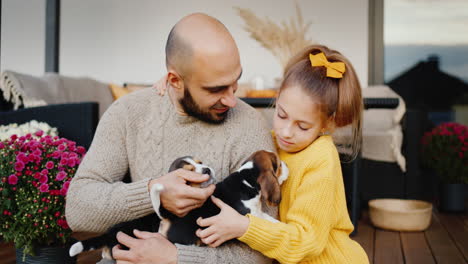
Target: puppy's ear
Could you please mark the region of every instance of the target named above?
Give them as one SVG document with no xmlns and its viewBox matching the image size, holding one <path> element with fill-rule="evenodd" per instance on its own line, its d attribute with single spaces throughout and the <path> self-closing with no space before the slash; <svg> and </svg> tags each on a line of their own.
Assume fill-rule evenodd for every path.
<svg viewBox="0 0 468 264">
<path fill-rule="evenodd" d="M 261 188 L 261 195 L 264 200 L 267 201 L 268 204 L 278 206 L 281 200 L 281 195 L 280 186 L 275 175 L 273 170 L 265 170 L 260 172 L 260 175 L 257 181 L 259 184 Z"/>
<path fill-rule="evenodd" d="M 187 158 L 193 158 L 190 156 L 186 156 L 178 158 L 177 159 L 173 161 L 169 169 L 169 172 L 176 170 L 180 168 L 184 168 L 185 165 L 189 165 L 191 164 L 184 160 Z"/>
<path fill-rule="evenodd" d="M 281 200 L 280 186 L 277 179 L 276 171 L 278 166 L 277 161 L 276 154 L 270 152 L 264 151 L 259 151 L 254 153 L 253 158 L 255 165 L 259 168 L 260 174 L 257 181 L 260 185 L 262 198 L 266 200 L 269 204 L 278 205 Z"/>
</svg>

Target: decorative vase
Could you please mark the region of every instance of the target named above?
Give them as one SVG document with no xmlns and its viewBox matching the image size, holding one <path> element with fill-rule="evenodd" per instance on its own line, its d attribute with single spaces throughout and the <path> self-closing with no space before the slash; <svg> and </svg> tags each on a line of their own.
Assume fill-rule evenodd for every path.
<svg viewBox="0 0 468 264">
<path fill-rule="evenodd" d="M 39 264 L 76 264 L 76 257 L 70 257 L 68 252 L 69 248 L 67 247 L 38 247 L 36 250 L 36 256 L 27 255 L 29 254 L 23 255 L 23 248 L 16 248 L 16 263 Z"/>
<path fill-rule="evenodd" d="M 442 184 L 440 188 L 440 210 L 447 212 L 463 212 L 465 209 L 465 194 L 466 184 Z"/>
</svg>

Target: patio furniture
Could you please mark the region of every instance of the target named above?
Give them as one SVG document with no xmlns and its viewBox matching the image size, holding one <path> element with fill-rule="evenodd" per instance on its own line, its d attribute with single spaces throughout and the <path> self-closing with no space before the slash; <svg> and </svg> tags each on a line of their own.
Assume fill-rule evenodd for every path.
<svg viewBox="0 0 468 264">
<path fill-rule="evenodd" d="M 77 143 L 77 145 L 82 146 L 88 149 L 92 140 L 97 126 L 99 114 L 98 108 L 98 104 L 94 102 L 84 102 L 80 103 L 57 104 L 6 111 L 0 111 L 0 125 L 4 125 L 12 123 L 21 124 L 32 120 L 36 120 L 41 122 L 45 122 L 51 126 L 57 128 L 60 137 L 64 137 Z"/>
</svg>

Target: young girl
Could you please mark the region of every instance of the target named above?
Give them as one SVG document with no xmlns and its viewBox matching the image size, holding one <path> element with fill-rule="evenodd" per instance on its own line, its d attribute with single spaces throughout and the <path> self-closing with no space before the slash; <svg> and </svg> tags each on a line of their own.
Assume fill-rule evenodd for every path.
<svg viewBox="0 0 468 264">
<path fill-rule="evenodd" d="M 290 171 L 288 180 L 284 182 L 281 188 L 282 201 L 279 206 L 279 222 L 274 223 L 251 215 L 241 215 L 218 199 L 212 197 L 213 201 L 221 208 L 220 214 L 206 219 L 198 219 L 197 223 L 206 229 L 198 229 L 197 234 L 205 244 L 215 247 L 230 239 L 236 238 L 265 255 L 282 263 L 368 263 L 368 257 L 360 245 L 348 237 L 353 229 L 347 210 L 339 156 L 331 135 L 335 128 L 351 125 L 353 134 L 351 146 L 355 157 L 360 147 L 362 105 L 361 88 L 351 63 L 340 53 L 323 46 L 314 45 L 292 58 L 285 71 L 284 80 L 279 90 L 273 122 L 273 134 L 280 157 L 288 166 Z"/>
</svg>

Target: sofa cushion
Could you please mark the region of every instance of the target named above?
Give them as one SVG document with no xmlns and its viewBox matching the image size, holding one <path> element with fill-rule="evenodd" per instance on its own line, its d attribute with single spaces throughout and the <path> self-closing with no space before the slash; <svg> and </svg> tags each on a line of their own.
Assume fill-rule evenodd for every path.
<svg viewBox="0 0 468 264">
<path fill-rule="evenodd" d="M 99 103 L 99 115 L 100 117 L 113 101 L 113 96 L 107 84 L 85 77 L 71 77 L 60 75 L 56 73 L 47 73 L 40 77 L 9 71 L 3 71 L 1 78 L 1 83 L 0 87 L 6 100 L 14 104 L 14 109 L 50 104 L 55 104 L 90 101 Z"/>
</svg>

